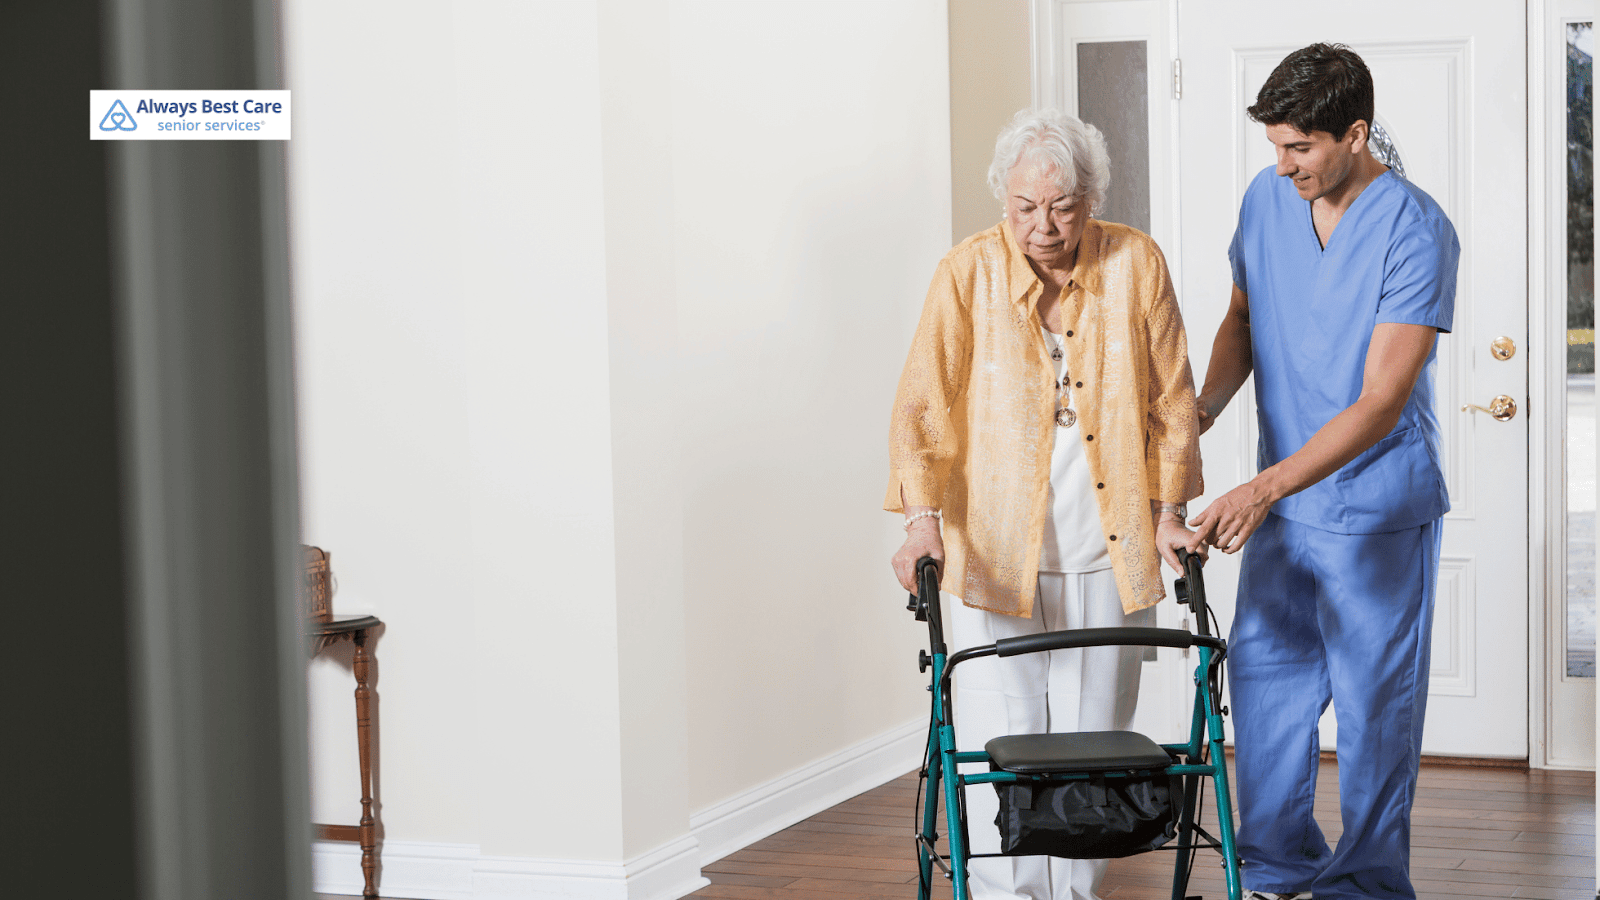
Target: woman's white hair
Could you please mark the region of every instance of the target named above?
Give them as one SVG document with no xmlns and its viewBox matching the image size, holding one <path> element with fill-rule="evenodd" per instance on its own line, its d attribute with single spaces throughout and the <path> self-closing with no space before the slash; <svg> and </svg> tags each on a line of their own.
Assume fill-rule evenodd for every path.
<svg viewBox="0 0 1600 900">
<path fill-rule="evenodd" d="M 1036 110 L 1025 109 L 1017 113 L 999 135 L 988 175 L 988 182 L 996 197 L 1005 202 L 1009 173 L 1022 161 L 1038 163 L 1055 170 L 1057 184 L 1064 193 L 1086 199 L 1095 215 L 1101 210 L 1110 181 L 1109 160 L 1104 138 L 1098 129 L 1072 116 L 1054 109 Z"/>
</svg>

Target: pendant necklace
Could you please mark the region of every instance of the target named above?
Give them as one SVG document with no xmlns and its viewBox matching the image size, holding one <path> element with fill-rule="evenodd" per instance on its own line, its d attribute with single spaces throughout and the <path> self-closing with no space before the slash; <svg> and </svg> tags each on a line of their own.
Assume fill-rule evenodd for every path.
<svg viewBox="0 0 1600 900">
<path fill-rule="evenodd" d="M 1077 414 L 1071 407 L 1071 392 L 1069 374 L 1063 370 L 1060 375 L 1055 416 L 1056 423 L 1059 427 L 1068 428 L 1076 424 Z M 1053 361 L 1060 363 L 1064 360 L 1064 349 L 1063 338 L 1048 330 L 1043 329 L 1051 345 L 1050 354 Z"/>
</svg>

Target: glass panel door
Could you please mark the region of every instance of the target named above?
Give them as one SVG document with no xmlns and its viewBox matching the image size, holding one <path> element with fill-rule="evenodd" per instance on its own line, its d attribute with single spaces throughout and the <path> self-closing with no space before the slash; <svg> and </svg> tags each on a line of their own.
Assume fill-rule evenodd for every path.
<svg viewBox="0 0 1600 900">
<path fill-rule="evenodd" d="M 1105 137 L 1113 175 L 1101 218 L 1150 232 L 1150 139 L 1147 41 L 1141 40 L 1083 41 L 1077 45 L 1077 116 L 1100 129 Z"/>
<path fill-rule="evenodd" d="M 1596 624 L 1595 585 L 1595 513 L 1596 509 L 1593 179 L 1592 82 L 1593 22 L 1570 22 L 1566 24 L 1566 213 L 1567 439 L 1567 545 L 1565 673 L 1568 678 L 1595 676 Z"/>
</svg>

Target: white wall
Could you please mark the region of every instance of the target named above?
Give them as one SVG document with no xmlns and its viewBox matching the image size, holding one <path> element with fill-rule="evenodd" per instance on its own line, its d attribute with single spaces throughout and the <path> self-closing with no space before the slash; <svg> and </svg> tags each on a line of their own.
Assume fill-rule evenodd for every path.
<svg viewBox="0 0 1600 900">
<path fill-rule="evenodd" d="M 920 2 L 490 2 L 365 4 L 287 0 L 284 44 L 297 111 L 290 163 L 306 540 L 333 551 L 337 613 L 377 613 L 389 626 L 377 646 L 386 896 L 675 896 L 692 884 L 659 873 L 775 827 L 837 790 L 909 769 L 927 704 L 913 662 L 919 638 L 886 569 L 899 529 L 877 508 L 885 476 L 885 416 L 925 285 L 950 236 L 947 36 L 943 4 Z M 319 821 L 354 822 L 358 811 L 349 674 L 335 654 L 312 666 L 314 810 Z M 319 889 L 349 889 L 352 857 L 323 847 Z"/>
<path fill-rule="evenodd" d="M 360 4 L 287 3 L 286 63 L 297 102 L 297 134 L 289 145 L 291 244 L 297 324 L 304 539 L 332 550 L 340 613 L 377 612 L 390 628 L 377 644 L 385 815 L 389 833 L 430 841 L 449 840 L 471 828 L 474 818 L 464 770 L 442 779 L 436 761 L 471 758 L 473 674 L 466 666 L 419 667 L 414 660 L 449 658 L 474 644 L 475 596 L 465 588 L 471 573 L 467 336 L 459 306 L 453 135 L 448 129 L 387 132 L 422 108 L 448 109 L 454 93 L 450 53 L 439 51 L 439 36 L 450 34 L 449 10 L 423 1 L 397 5 L 391 16 L 373 17 Z M 323 659 L 313 668 L 314 816 L 323 821 L 354 823 L 358 815 L 349 678 Z"/>
<path fill-rule="evenodd" d="M 674 157 L 678 247 L 676 271 L 683 366 L 680 383 L 685 425 L 684 528 L 692 803 L 696 810 L 927 712 L 914 664 L 918 635 L 888 572 L 887 559 L 903 535 L 879 509 L 886 479 L 887 413 L 926 285 L 949 240 L 946 42 L 942 4 L 914 3 L 676 4 L 673 25 Z"/>
</svg>

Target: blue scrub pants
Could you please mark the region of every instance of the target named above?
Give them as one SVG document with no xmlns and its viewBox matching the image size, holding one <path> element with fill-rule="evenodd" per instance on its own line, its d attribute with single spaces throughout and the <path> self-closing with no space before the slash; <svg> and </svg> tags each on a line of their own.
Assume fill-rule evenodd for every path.
<svg viewBox="0 0 1600 900">
<path fill-rule="evenodd" d="M 1410 828 L 1428 686 L 1433 607 L 1442 529 L 1438 520 L 1402 532 L 1339 535 L 1270 515 L 1246 544 L 1229 652 L 1240 818 L 1239 845 L 1246 889 L 1279 893 L 1311 890 L 1316 898 L 1416 898 L 1409 876 Z M 1319 757 L 1318 719 L 1332 700 L 1338 716 L 1337 748 L 1343 834 L 1332 851 L 1312 816 Z"/>
</svg>

